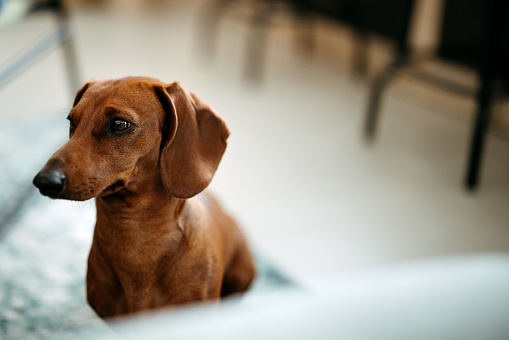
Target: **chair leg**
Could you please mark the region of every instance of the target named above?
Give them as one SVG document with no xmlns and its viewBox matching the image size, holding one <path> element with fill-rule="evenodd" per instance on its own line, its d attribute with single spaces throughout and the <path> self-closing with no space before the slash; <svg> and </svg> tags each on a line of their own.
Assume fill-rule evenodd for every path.
<svg viewBox="0 0 509 340">
<path fill-rule="evenodd" d="M 75 92 L 80 88 L 82 80 L 80 76 L 75 48 L 74 44 L 74 40 L 71 32 L 67 32 L 67 39 L 63 42 L 62 46 L 64 57 L 69 87 L 70 88 L 71 96 L 74 97 Z M 70 30 L 67 26 L 65 29 L 69 31 Z M 67 22 L 66 26 L 69 24 Z"/>
<path fill-rule="evenodd" d="M 404 65 L 404 59 L 398 56 L 395 61 L 390 65 L 377 77 L 373 83 L 369 97 L 365 123 L 364 126 L 364 135 L 368 141 L 372 141 L 375 136 L 379 113 L 381 98 L 384 90 L 394 75 L 397 69 Z"/>
<path fill-rule="evenodd" d="M 294 37 L 295 35 L 295 46 L 296 48 L 307 62 L 311 62 L 313 60 L 315 52 L 315 36 L 314 38 L 316 27 L 314 17 L 305 9 L 298 9 L 298 7 L 295 11 L 294 21 L 295 29 Z"/>
<path fill-rule="evenodd" d="M 74 97 L 75 92 L 81 87 L 81 80 L 73 38 L 68 12 L 65 4 L 61 1 L 55 1 L 54 5 L 57 12 L 59 23 L 59 27 L 58 27 L 64 58 L 69 87 L 71 96 Z"/>
<path fill-rule="evenodd" d="M 479 176 L 486 131 L 488 127 L 490 115 L 490 108 L 493 96 L 494 78 L 497 73 L 497 69 L 502 62 L 503 51 L 504 35 L 507 30 L 507 26 L 505 18 L 509 5 L 508 1 L 487 1 L 486 18 L 485 17 L 486 24 L 482 52 L 483 50 L 479 72 L 481 81 L 478 93 L 477 100 L 478 109 L 475 124 L 473 129 L 470 152 L 470 156 L 466 180 L 466 186 L 470 191 L 476 188 L 479 180 Z"/>
<path fill-rule="evenodd" d="M 478 103 L 477 114 L 472 134 L 470 151 L 466 182 L 467 189 L 472 190 L 476 188 L 478 183 L 481 164 L 486 131 L 488 126 L 490 115 L 490 107 L 492 96 L 492 82 L 488 80 L 483 80 L 478 95 Z"/>
<path fill-rule="evenodd" d="M 69 88 L 70 86 L 71 95 L 74 97 L 75 92 L 80 88 L 82 80 L 80 76 L 80 72 L 79 72 L 77 59 L 75 50 L 73 38 L 69 37 L 62 45 L 65 61 L 68 78 Z"/>
<path fill-rule="evenodd" d="M 216 51 L 217 37 L 221 20 L 229 8 L 234 4 L 234 0 L 214 0 L 205 4 L 204 7 L 200 10 L 197 30 L 199 35 L 197 41 L 199 50 L 198 53 L 204 60 L 208 60 L 214 56 Z"/>
<path fill-rule="evenodd" d="M 354 42 L 353 46 L 354 50 L 352 56 L 352 67 L 353 75 L 360 78 L 365 78 L 367 73 L 368 67 L 368 60 L 369 38 L 367 33 L 363 31 L 352 31 L 352 41 Z"/>
<path fill-rule="evenodd" d="M 260 83 L 263 77 L 263 70 L 265 62 L 265 52 L 266 48 L 269 23 L 273 9 L 273 4 L 271 0 L 265 2 L 261 2 L 258 9 L 257 9 L 250 22 L 250 30 L 247 42 L 245 58 L 245 76 L 251 81 L 255 83 Z"/>
</svg>

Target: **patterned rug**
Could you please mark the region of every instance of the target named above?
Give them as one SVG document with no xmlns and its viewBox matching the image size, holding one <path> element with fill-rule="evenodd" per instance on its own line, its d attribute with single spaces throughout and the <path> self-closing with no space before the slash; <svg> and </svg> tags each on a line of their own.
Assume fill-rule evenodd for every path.
<svg viewBox="0 0 509 340">
<path fill-rule="evenodd" d="M 0 123 L 0 183 L 2 190 L 0 190 L 0 240 L 11 224 L 16 211 L 31 193 L 35 191 L 31 184 L 32 178 L 56 149 L 65 142 L 68 126 L 64 116 L 44 114 L 45 119 L 17 119 Z"/>
<path fill-rule="evenodd" d="M 90 247 L 95 219 L 95 208 L 92 201 L 80 203 L 47 199 L 39 195 L 31 186 L 32 178 L 52 153 L 65 141 L 62 137 L 67 135 L 67 123 L 61 116 L 42 120 L 16 121 L 0 126 L 0 185 L 4 188 L 0 192 L 0 219 L 2 223 L 0 233 L 0 339 L 21 339 L 25 340 L 71 338 L 78 333 L 103 331 L 108 332 L 108 326 L 95 315 L 86 302 L 84 285 L 87 258 Z M 294 287 L 293 283 L 262 256 L 257 256 L 258 278 L 244 300 L 249 303 L 264 303 L 273 299 L 279 290 Z"/>
</svg>

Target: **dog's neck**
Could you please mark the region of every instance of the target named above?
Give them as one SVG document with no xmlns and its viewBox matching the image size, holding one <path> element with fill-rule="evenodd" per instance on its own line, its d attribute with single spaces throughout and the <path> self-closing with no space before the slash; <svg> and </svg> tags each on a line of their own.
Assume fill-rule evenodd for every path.
<svg viewBox="0 0 509 340">
<path fill-rule="evenodd" d="M 153 165 L 140 168 L 136 167 L 133 171 L 134 176 L 126 185 L 124 188 L 115 193 L 105 196 L 100 196 L 96 198 L 97 214 L 98 222 L 102 222 L 101 219 L 106 219 L 108 228 L 123 229 L 136 229 L 136 227 L 147 229 L 147 227 L 156 228 L 162 226 L 167 227 L 176 221 L 179 209 L 185 201 L 171 196 L 165 189 L 161 179 L 160 171 L 158 166 Z M 139 176 L 138 173 L 144 173 L 144 176 Z M 157 162 L 152 159 L 152 163 Z"/>
<path fill-rule="evenodd" d="M 179 223 L 179 214 L 183 207 L 185 200 L 174 198 L 168 194 L 162 184 L 157 183 L 130 186 L 114 194 L 96 198 L 97 219 L 93 242 L 103 255 L 108 258 L 109 262 L 115 266 L 121 266 L 126 267 L 117 269 L 133 271 L 140 269 L 151 261 L 157 261 L 163 256 L 167 256 L 172 249 L 176 252 L 180 247 L 182 241 L 185 237 Z"/>
<path fill-rule="evenodd" d="M 181 205 L 185 200 L 175 198 L 169 195 L 162 186 L 158 186 L 146 187 L 138 191 L 129 190 L 129 188 L 121 190 L 117 193 L 105 196 L 100 196 L 96 198 L 96 204 L 98 211 L 98 218 L 107 218 L 109 225 L 116 225 L 118 222 L 123 221 L 118 227 L 122 227 L 127 221 L 129 225 L 139 224 L 142 225 L 167 224 L 172 222 L 176 217 L 176 213 Z"/>
</svg>

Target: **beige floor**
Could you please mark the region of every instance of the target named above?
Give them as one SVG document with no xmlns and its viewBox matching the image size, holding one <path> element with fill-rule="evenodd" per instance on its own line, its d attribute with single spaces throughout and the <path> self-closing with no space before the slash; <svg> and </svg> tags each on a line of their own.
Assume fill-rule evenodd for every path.
<svg viewBox="0 0 509 340">
<path fill-rule="evenodd" d="M 227 119 L 232 131 L 229 147 L 211 187 L 243 226 L 253 246 L 274 260 L 287 273 L 306 286 L 314 287 L 352 272 L 403 261 L 469 253 L 509 251 L 509 139 L 503 128 L 496 125 L 488 139 L 480 189 L 472 195 L 462 188 L 473 107 L 473 101 L 440 92 L 406 79 L 398 80 L 388 91 L 377 141 L 369 146 L 364 143 L 360 133 L 368 87 L 366 82 L 350 76 L 348 36 L 324 22 L 313 61 L 303 58 L 294 45 L 290 22 L 287 17 L 281 17 L 271 31 L 264 78 L 260 86 L 247 83 L 242 75 L 247 25 L 234 13 L 221 23 L 214 57 L 206 54 L 200 45 L 198 32 L 199 10 L 205 1 L 133 1 L 73 3 L 72 11 L 79 62 L 84 79 L 144 75 L 157 77 L 168 82 L 179 81 L 214 107 Z M 59 51 L 56 51 L 0 91 L 1 120 L 60 112 L 63 120 L 71 104 Z M 0 44 L 10 50 L 38 35 L 50 23 L 46 17 L 36 17 L 1 33 Z M 0 63 L 7 59 L 3 52 Z"/>
</svg>

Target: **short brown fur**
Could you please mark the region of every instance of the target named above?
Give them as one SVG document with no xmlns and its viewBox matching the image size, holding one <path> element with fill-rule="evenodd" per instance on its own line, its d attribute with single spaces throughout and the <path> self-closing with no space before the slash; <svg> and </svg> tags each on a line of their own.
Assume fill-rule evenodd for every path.
<svg viewBox="0 0 509 340">
<path fill-rule="evenodd" d="M 107 318 L 158 308 L 208 300 L 217 300 L 222 296 L 244 292 L 252 282 L 254 275 L 253 262 L 246 243 L 236 223 L 225 214 L 213 197 L 203 191 L 210 183 L 225 149 L 229 131 L 221 117 L 205 103 L 178 83 L 166 84 L 155 79 L 135 77 L 112 80 L 94 80 L 87 83 L 78 92 L 69 116 L 72 123 L 69 141 L 51 157 L 39 174 L 57 172 L 65 176 L 65 183 L 59 194 L 47 194 L 51 197 L 81 201 L 96 197 L 97 219 L 88 263 L 87 282 L 87 300 L 100 317 Z M 124 133 L 114 133 L 108 130 L 112 120 L 120 118 L 131 123 L 131 128 Z"/>
</svg>

